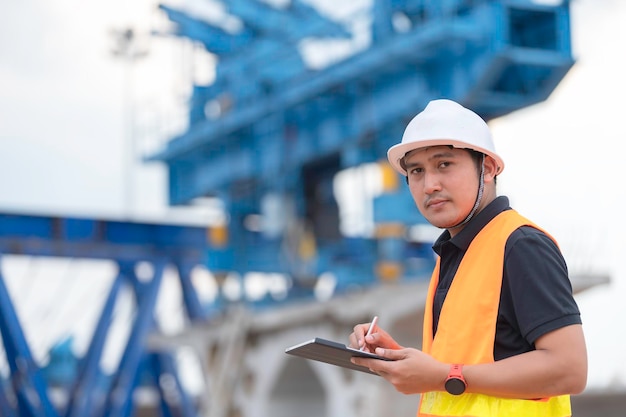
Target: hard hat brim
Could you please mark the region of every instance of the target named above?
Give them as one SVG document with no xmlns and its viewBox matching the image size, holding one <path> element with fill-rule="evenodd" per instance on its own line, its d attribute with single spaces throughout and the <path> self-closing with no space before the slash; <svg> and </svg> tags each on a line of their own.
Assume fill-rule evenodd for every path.
<svg viewBox="0 0 626 417">
<path fill-rule="evenodd" d="M 394 145 L 388 150 L 387 155 L 389 162 L 395 170 L 404 176 L 409 175 L 402 167 L 400 162 L 408 152 L 419 149 L 436 146 L 453 146 L 454 148 L 469 149 L 480 152 L 491 157 L 496 161 L 498 169 L 495 175 L 499 175 L 504 169 L 504 162 L 501 157 L 492 151 L 479 146 L 462 141 L 451 139 L 432 139 L 428 140 L 422 140 L 417 143 L 402 143 Z"/>
</svg>

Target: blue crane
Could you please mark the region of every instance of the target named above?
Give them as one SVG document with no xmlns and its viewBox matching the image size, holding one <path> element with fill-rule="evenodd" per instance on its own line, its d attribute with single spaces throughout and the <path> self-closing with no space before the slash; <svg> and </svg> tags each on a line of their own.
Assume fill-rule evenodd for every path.
<svg viewBox="0 0 626 417">
<path fill-rule="evenodd" d="M 215 82 L 207 86 L 195 84 L 189 106 L 188 130 L 173 138 L 152 160 L 165 162 L 169 171 L 169 196 L 171 204 L 186 204 L 198 197 L 214 196 L 225 202 L 230 240 L 227 246 L 210 252 L 209 260 L 212 270 L 244 274 L 249 271 L 285 273 L 291 280 L 291 296 L 306 295 L 320 274 L 330 271 L 336 276 L 338 293 L 355 285 L 369 285 L 381 279 L 399 279 L 422 274 L 432 262 L 423 244 L 405 239 L 409 226 L 423 223 L 406 190 L 398 187 L 395 175 L 385 171 L 385 149 L 397 143 L 408 120 L 434 98 L 447 97 L 460 102 L 489 120 L 545 100 L 573 64 L 569 32 L 569 2 L 544 6 L 527 1 L 407 0 L 375 0 L 371 6 L 371 45 L 321 69 L 306 67 L 300 41 L 313 37 L 344 40 L 349 29 L 309 8 L 303 15 L 301 2 L 294 0 L 280 10 L 256 0 L 223 1 L 224 9 L 241 22 L 240 29 L 228 32 L 217 23 L 203 20 L 166 6 L 160 6 L 175 25 L 172 34 L 198 42 L 217 57 Z M 333 193 L 333 181 L 340 171 L 370 163 L 380 163 L 388 190 L 373 201 L 375 236 L 353 237 L 341 233 L 338 204 Z M 261 230 L 250 229 L 248 219 L 261 217 Z M 272 218 L 283 221 L 262 229 Z"/>
</svg>

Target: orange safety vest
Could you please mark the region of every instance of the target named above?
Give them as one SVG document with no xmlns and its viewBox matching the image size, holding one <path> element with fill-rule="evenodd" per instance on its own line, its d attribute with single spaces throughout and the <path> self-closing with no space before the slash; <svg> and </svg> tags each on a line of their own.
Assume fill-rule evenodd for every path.
<svg viewBox="0 0 626 417">
<path fill-rule="evenodd" d="M 524 225 L 539 228 L 513 210 L 506 210 L 490 221 L 473 240 L 461 262 L 450 287 L 441 311 L 437 332 L 433 340 L 433 301 L 439 278 L 440 262 L 438 258 L 430 283 L 425 308 L 422 350 L 443 363 L 477 364 L 494 362 L 493 352 L 502 281 L 505 246 L 508 238 L 513 231 Z M 541 400 L 507 399 L 480 394 L 468 393 L 457 396 L 437 391 L 422 394 L 418 413 L 419 417 L 439 417 L 443 416 L 468 417 L 564 417 L 572 416 L 569 394 Z"/>
</svg>

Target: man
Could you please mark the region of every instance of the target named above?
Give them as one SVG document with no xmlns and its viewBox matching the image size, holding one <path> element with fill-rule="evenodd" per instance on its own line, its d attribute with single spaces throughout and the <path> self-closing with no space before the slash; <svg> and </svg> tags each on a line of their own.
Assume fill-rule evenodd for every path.
<svg viewBox="0 0 626 417">
<path fill-rule="evenodd" d="M 369 368 L 386 379 L 400 392 L 407 394 L 422 393 L 418 416 L 492 416 L 515 417 L 544 416 L 565 417 L 571 415 L 569 395 L 583 392 L 587 376 L 587 355 L 579 310 L 574 300 L 565 262 L 557 244 L 550 235 L 509 207 L 508 198 L 496 194 L 496 178 L 504 169 L 504 161 L 496 154 L 488 125 L 476 114 L 451 100 L 433 100 L 408 124 L 401 143 L 389 148 L 388 159 L 392 166 L 405 177 L 417 208 L 432 225 L 445 230 L 432 247 L 439 257 L 431 279 L 426 302 L 422 350 L 402 347 L 386 332 L 377 326 L 367 338 L 368 323 L 356 325 L 350 337 L 350 346 L 374 352 L 393 361 L 354 358 L 353 362 Z"/>
</svg>

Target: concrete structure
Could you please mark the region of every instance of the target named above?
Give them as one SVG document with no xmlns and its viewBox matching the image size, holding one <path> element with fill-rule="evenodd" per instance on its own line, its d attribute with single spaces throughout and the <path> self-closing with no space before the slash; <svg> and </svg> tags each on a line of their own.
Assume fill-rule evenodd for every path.
<svg viewBox="0 0 626 417">
<path fill-rule="evenodd" d="M 404 346 L 421 347 L 424 301 L 429 277 L 424 276 L 410 281 L 386 283 L 368 290 L 345 294 L 325 302 L 292 303 L 276 308 L 254 311 L 244 307 L 236 308 L 206 326 L 193 326 L 173 337 L 154 335 L 150 338 L 150 346 L 158 350 L 186 345 L 194 349 L 201 361 L 205 377 L 205 393 L 199 399 L 201 415 L 207 417 L 288 417 L 296 415 L 304 417 L 372 417 L 384 415 L 411 416 L 415 414 L 419 397 L 400 394 L 382 378 L 284 354 L 285 348 L 316 337 L 320 337 L 345 343 L 355 324 L 369 321 L 375 314 L 380 317 L 379 324 L 388 331 Z M 573 400 L 577 416 L 599 416 L 592 413 L 604 397 L 582 395 Z M 578 292 L 591 286 L 607 282 L 608 277 L 588 275 L 580 278 L 573 276 L 574 291 Z M 619 397 L 610 399 L 604 406 L 610 410 L 619 401 Z"/>
</svg>

